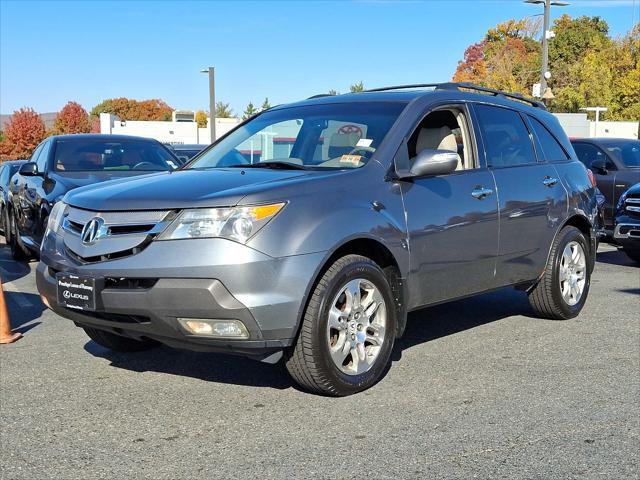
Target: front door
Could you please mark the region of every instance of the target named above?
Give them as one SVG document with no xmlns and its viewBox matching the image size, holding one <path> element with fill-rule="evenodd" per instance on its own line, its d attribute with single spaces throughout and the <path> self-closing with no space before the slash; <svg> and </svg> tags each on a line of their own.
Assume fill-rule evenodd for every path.
<svg viewBox="0 0 640 480">
<path fill-rule="evenodd" d="M 492 174 L 478 163 L 473 132 L 466 107 L 462 105 L 451 105 L 428 114 L 417 127 L 408 143 L 408 157 L 413 158 L 423 148 L 457 151 L 460 157 L 459 169 L 451 174 L 421 178 L 401 183 L 407 221 L 411 264 L 410 278 L 408 282 L 411 308 L 467 295 L 491 288 L 494 283 L 495 263 L 498 246 L 498 224 L 497 193 Z"/>
</svg>

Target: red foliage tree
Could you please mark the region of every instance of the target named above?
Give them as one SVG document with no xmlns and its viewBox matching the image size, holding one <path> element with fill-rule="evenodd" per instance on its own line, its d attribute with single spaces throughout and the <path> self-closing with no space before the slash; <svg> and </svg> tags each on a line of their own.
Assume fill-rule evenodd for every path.
<svg viewBox="0 0 640 480">
<path fill-rule="evenodd" d="M 487 42 L 483 41 L 472 45 L 467 48 L 464 53 L 464 60 L 458 62 L 457 69 L 453 78 L 454 82 L 473 82 L 486 75 L 486 66 L 484 50 Z"/>
<path fill-rule="evenodd" d="M 70 100 L 57 115 L 54 123 L 53 132 L 56 134 L 64 134 L 87 133 L 91 132 L 91 125 L 88 114 L 79 104 Z"/>
<path fill-rule="evenodd" d="M 5 126 L 4 134 L 4 138 L 0 144 L 0 157 L 6 160 L 27 159 L 31 157 L 33 151 L 37 146 L 46 136 L 46 131 L 44 123 L 38 114 L 32 108 L 23 108 L 14 112 L 9 121 Z"/>
</svg>

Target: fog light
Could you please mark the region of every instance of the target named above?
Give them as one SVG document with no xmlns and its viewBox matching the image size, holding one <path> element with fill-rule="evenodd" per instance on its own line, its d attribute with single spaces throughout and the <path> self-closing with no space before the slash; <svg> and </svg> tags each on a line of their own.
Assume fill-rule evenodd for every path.
<svg viewBox="0 0 640 480">
<path fill-rule="evenodd" d="M 242 339 L 249 339 L 249 334 L 244 324 L 238 320 L 197 319 L 183 318 L 178 318 L 178 320 L 183 327 L 192 334 L 216 337 Z"/>
</svg>

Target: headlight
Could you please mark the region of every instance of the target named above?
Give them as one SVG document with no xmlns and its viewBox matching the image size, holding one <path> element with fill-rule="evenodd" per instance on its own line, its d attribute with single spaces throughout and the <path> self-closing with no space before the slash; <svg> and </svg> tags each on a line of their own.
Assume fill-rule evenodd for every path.
<svg viewBox="0 0 640 480">
<path fill-rule="evenodd" d="M 244 243 L 262 228 L 284 207 L 285 203 L 227 208 L 211 208 L 186 210 L 181 213 L 158 238 L 158 240 L 193 239 L 198 238 L 224 238 Z"/>
<path fill-rule="evenodd" d="M 619 201 L 616 208 L 617 210 L 618 211 L 619 211 L 623 210 L 624 206 L 627 196 L 627 191 L 620 196 Z"/>
<path fill-rule="evenodd" d="M 55 204 L 50 213 L 47 226 L 47 234 L 49 231 L 56 232 L 60 228 L 62 221 L 67 205 L 63 202 L 60 201 Z"/>
</svg>

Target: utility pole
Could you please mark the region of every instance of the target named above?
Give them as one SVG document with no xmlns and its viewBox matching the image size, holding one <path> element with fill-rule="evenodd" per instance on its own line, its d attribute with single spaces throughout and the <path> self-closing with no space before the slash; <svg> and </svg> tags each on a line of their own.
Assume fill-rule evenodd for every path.
<svg viewBox="0 0 640 480">
<path fill-rule="evenodd" d="M 215 108 L 215 80 L 214 67 L 208 67 L 208 69 L 201 70 L 201 73 L 208 73 L 209 83 L 209 108 L 210 114 L 209 118 L 210 138 L 210 143 L 214 142 L 216 138 L 215 123 L 215 117 L 216 113 Z"/>
<path fill-rule="evenodd" d="M 550 25 L 550 18 L 551 6 L 566 6 L 570 4 L 564 1 L 552 0 L 525 0 L 525 3 L 536 4 L 544 4 L 544 28 L 542 38 L 542 59 L 540 83 L 540 96 L 544 99 L 549 99 L 554 97 L 550 89 L 548 89 L 548 81 L 551 77 L 551 74 L 549 70 L 549 48 L 548 41 L 555 36 L 555 33 L 549 29 Z"/>
</svg>

